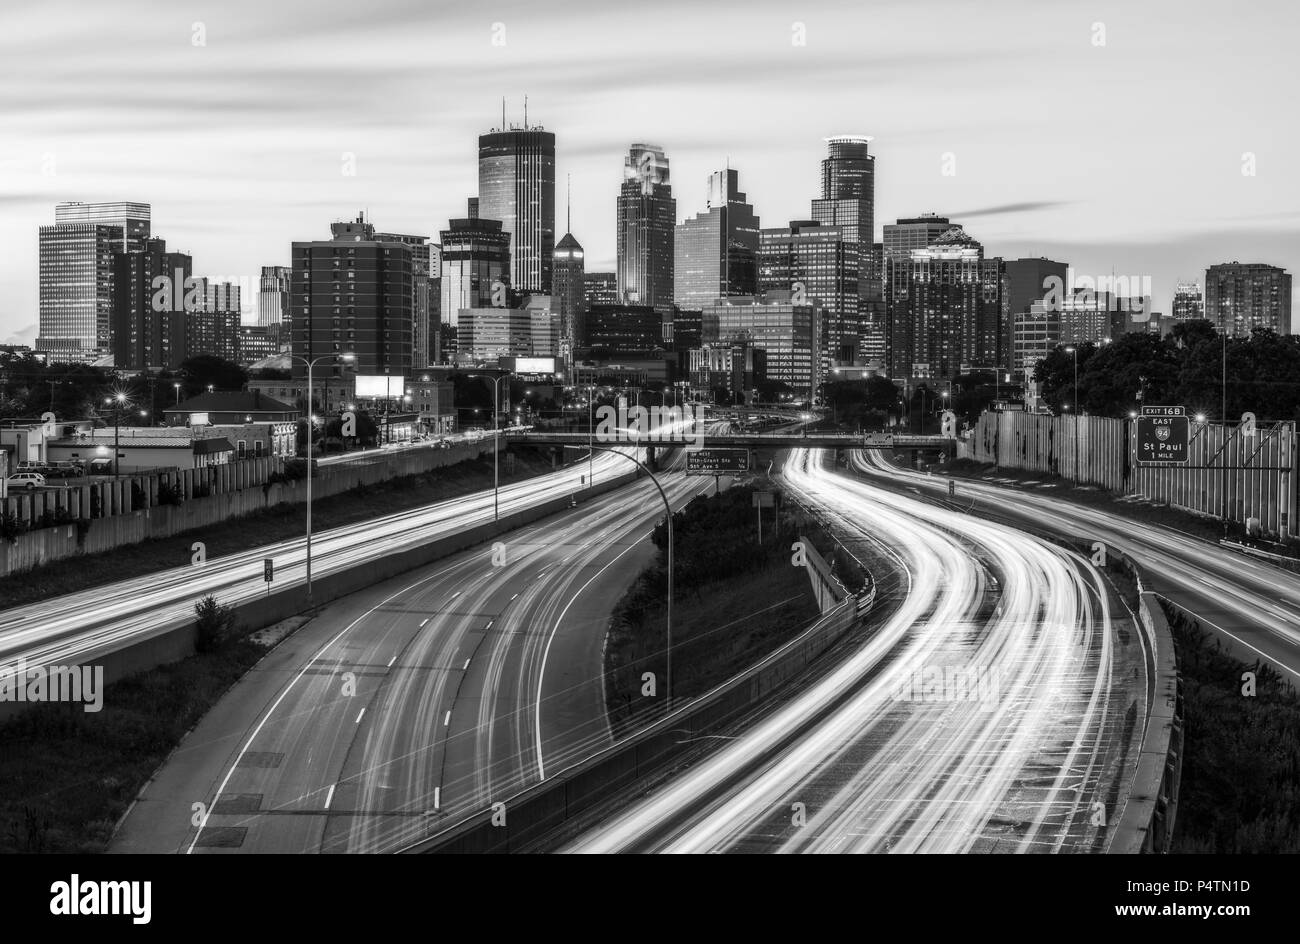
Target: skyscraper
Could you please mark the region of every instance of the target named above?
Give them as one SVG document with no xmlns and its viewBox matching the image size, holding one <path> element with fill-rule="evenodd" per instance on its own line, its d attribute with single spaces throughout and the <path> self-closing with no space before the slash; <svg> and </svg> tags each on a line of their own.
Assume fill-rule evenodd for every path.
<svg viewBox="0 0 1300 944">
<path fill-rule="evenodd" d="M 480 218 L 478 198 L 469 198 L 466 218 L 449 220 L 449 228 L 440 232 L 441 251 L 440 308 L 442 323 L 452 329 L 451 336 L 456 337 L 460 311 L 472 308 L 485 308 L 493 305 L 493 285 L 499 283 L 503 286 L 510 280 L 510 235 L 503 231 L 501 220 Z M 503 291 L 499 303 L 506 304 Z"/>
<path fill-rule="evenodd" d="M 584 304 L 588 309 L 593 305 L 616 305 L 620 303 L 617 287 L 617 280 L 616 273 L 610 272 L 586 272 L 583 279 L 584 287 Z"/>
<path fill-rule="evenodd" d="M 1000 344 L 1002 260 L 984 258 L 982 245 L 957 226 L 952 226 L 926 248 L 912 249 L 907 256 L 887 254 L 886 298 L 890 317 L 890 376 L 897 379 L 946 380 L 965 368 L 994 366 Z"/>
<path fill-rule="evenodd" d="M 876 255 L 874 240 L 874 157 L 869 152 L 870 135 L 841 135 L 826 138 L 827 156 L 821 161 L 821 196 L 812 201 L 811 218 L 822 225 L 839 227 L 845 244 L 854 246 L 859 269 L 857 281 L 860 298 L 859 311 L 846 316 L 852 321 L 847 333 L 860 337 L 861 359 L 883 363 L 886 348 L 881 261 Z M 826 338 L 828 344 L 839 345 L 839 339 Z M 854 350 L 854 362 L 858 360 L 860 351 Z"/>
<path fill-rule="evenodd" d="M 628 305 L 663 305 L 673 302 L 674 282 L 674 231 L 676 220 L 676 207 L 669 180 L 669 163 L 661 147 L 649 144 L 633 144 L 624 160 L 624 179 L 617 203 L 617 274 L 620 299 Z"/>
<path fill-rule="evenodd" d="M 863 317 L 860 285 L 861 271 L 859 254 L 860 242 L 847 240 L 843 227 L 796 220 L 787 227 L 761 230 L 758 261 L 760 291 L 783 290 L 795 293 L 798 299 L 808 298 L 827 311 L 827 322 L 821 330 L 823 370 L 827 370 L 836 364 L 855 364 L 859 362 L 862 344 L 868 334 L 868 325 Z"/>
<path fill-rule="evenodd" d="M 1214 323 L 1217 330 L 1226 331 L 1233 337 L 1248 337 L 1255 327 L 1268 328 L 1282 335 L 1291 334 L 1291 275 L 1279 267 L 1257 263 L 1240 263 L 1235 262 L 1208 267 L 1205 280 L 1205 316 Z"/>
<path fill-rule="evenodd" d="M 913 249 L 923 249 L 932 244 L 951 228 L 952 224 L 948 218 L 930 214 L 923 214 L 917 217 L 898 219 L 895 223 L 883 225 L 883 263 L 892 258 L 907 258 Z"/>
<path fill-rule="evenodd" d="M 355 354 L 355 360 L 347 366 L 358 374 L 408 376 L 412 365 L 412 274 L 411 247 L 403 243 L 377 240 L 373 226 L 360 215 L 356 221 L 331 224 L 332 240 L 293 243 L 292 353 L 306 359 L 345 353 Z M 316 377 L 342 376 L 344 365 L 328 359 L 315 367 Z M 305 377 L 306 366 L 296 360 L 292 363 L 295 377 Z"/>
<path fill-rule="evenodd" d="M 675 227 L 673 302 L 681 308 L 702 309 L 727 296 L 754 296 L 758 284 L 757 261 L 760 220 L 738 187 L 738 172 L 732 168 L 709 175 L 707 210 Z"/>
<path fill-rule="evenodd" d="M 503 231 L 510 235 L 510 282 L 519 292 L 546 293 L 551 290 L 551 270 L 555 240 L 555 135 L 537 126 L 529 127 L 525 121 L 525 126 L 491 131 L 479 137 L 479 200 L 482 217 L 501 221 Z"/>
<path fill-rule="evenodd" d="M 558 308 L 559 322 L 559 357 L 567 364 L 571 363 L 574 351 L 583 331 L 582 320 L 585 308 L 584 297 L 584 252 L 582 247 L 571 233 L 567 232 L 555 249 L 553 265 L 553 294 Z"/>
<path fill-rule="evenodd" d="M 263 266 L 261 270 L 259 289 L 258 326 L 278 325 L 286 338 L 290 330 L 289 321 L 289 307 L 292 269 L 286 266 Z"/>
<path fill-rule="evenodd" d="M 84 356 L 78 352 L 106 354 L 112 350 L 112 300 L 113 252 L 141 251 L 150 235 L 150 204 L 125 202 L 87 204 L 71 202 L 55 205 L 55 224 L 39 227 L 39 337 L 36 349 L 50 351 L 55 358 Z"/>
</svg>

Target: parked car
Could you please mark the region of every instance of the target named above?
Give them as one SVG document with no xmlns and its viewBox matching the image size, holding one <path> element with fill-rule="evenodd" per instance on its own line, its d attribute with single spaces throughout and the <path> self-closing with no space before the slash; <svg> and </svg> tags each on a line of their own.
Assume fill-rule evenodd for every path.
<svg viewBox="0 0 1300 944">
<path fill-rule="evenodd" d="M 7 484 L 10 489 L 21 488 L 29 490 L 34 490 L 39 487 L 44 487 L 46 483 L 45 476 L 41 473 L 25 471 L 19 471 L 7 478 Z"/>
<path fill-rule="evenodd" d="M 91 461 L 88 468 L 89 474 L 98 475 L 108 475 L 113 473 L 113 460 L 110 458 L 99 458 Z"/>
</svg>

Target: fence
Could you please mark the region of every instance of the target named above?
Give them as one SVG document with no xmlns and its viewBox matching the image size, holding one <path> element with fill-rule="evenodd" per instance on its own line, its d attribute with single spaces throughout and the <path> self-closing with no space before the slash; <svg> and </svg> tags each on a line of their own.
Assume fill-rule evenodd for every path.
<svg viewBox="0 0 1300 944">
<path fill-rule="evenodd" d="M 9 497 L 4 510 L 29 527 L 39 525 L 43 516 L 56 524 L 19 533 L 13 541 L 0 540 L 0 577 L 80 554 L 91 554 L 154 538 L 168 537 L 282 504 L 306 502 L 306 480 L 270 482 L 273 473 L 282 469 L 281 459 L 261 458 L 205 468 L 160 470 Z M 449 449 L 421 448 L 390 454 L 376 460 L 318 466 L 313 475 L 313 499 L 325 498 L 354 488 L 451 465 L 491 452 L 491 439 L 457 444 Z M 182 499 L 178 505 L 161 502 L 167 488 Z"/>
<path fill-rule="evenodd" d="M 1136 425 L 1127 420 L 1104 417 L 1053 416 L 1020 412 L 986 412 L 957 444 L 957 457 L 1004 467 L 1060 476 L 1124 494 L 1139 495 L 1216 518 L 1226 513 L 1230 520 L 1241 522 L 1257 517 L 1265 531 L 1279 535 L 1297 535 L 1297 480 L 1296 430 L 1293 422 L 1258 427 L 1251 437 L 1241 427 L 1192 422 L 1187 464 L 1175 466 L 1137 466 L 1134 462 Z"/>
</svg>

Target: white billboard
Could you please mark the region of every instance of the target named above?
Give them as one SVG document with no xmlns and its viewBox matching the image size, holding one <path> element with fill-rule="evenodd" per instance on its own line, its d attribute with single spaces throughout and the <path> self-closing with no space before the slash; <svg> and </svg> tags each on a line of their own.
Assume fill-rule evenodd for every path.
<svg viewBox="0 0 1300 944">
<path fill-rule="evenodd" d="M 404 376 L 376 375 L 358 375 L 356 377 L 356 398 L 401 398 L 405 393 L 406 384 Z"/>
<path fill-rule="evenodd" d="M 556 369 L 556 359 L 552 357 L 517 357 L 515 361 L 514 371 L 519 374 L 541 374 L 554 373 Z"/>
</svg>

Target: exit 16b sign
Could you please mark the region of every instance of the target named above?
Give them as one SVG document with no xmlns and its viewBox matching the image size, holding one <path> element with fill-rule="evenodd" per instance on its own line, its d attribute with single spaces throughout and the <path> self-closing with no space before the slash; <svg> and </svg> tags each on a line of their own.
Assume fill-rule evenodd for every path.
<svg viewBox="0 0 1300 944">
<path fill-rule="evenodd" d="M 1173 464 L 1184 463 L 1188 460 L 1189 422 L 1184 406 L 1143 406 L 1141 414 L 1137 419 L 1137 462 L 1147 464 Z"/>
</svg>

